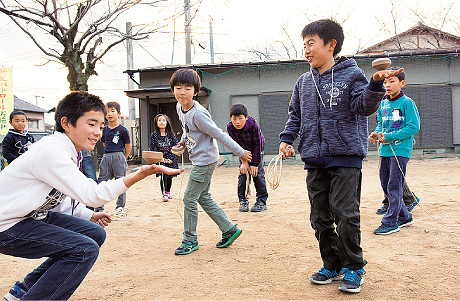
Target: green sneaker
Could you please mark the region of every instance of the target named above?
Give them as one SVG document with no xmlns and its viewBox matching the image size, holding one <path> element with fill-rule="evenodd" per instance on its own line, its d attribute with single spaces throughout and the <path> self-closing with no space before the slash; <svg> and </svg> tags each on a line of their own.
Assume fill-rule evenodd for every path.
<svg viewBox="0 0 460 301">
<path fill-rule="evenodd" d="M 216 246 L 218 248 L 223 248 L 227 247 L 232 244 L 235 239 L 239 237 L 242 232 L 243 231 L 236 226 L 238 225 L 234 225 L 230 230 L 222 234 L 222 240 L 217 243 Z"/>
<path fill-rule="evenodd" d="M 199 249 L 198 241 L 196 240 L 193 241 L 183 240 L 180 247 L 175 250 L 175 255 L 185 255 L 189 254 L 194 251 Z"/>
</svg>

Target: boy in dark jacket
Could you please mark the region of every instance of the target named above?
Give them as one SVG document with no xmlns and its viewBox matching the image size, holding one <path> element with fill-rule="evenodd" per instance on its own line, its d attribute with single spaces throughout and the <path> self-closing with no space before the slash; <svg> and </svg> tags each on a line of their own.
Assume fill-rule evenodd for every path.
<svg viewBox="0 0 460 301">
<path fill-rule="evenodd" d="M 241 161 L 240 172 L 238 179 L 238 196 L 240 204 L 239 210 L 242 212 L 248 212 L 249 210 L 247 197 L 246 199 L 247 173 L 252 176 L 256 190 L 256 203 L 251 209 L 252 212 L 260 212 L 266 210 L 266 201 L 268 197 L 263 166 L 263 155 L 265 140 L 257 121 L 252 117 L 248 115 L 247 108 L 242 104 L 233 104 L 230 109 L 230 115 L 231 121 L 227 125 L 227 134 L 243 148 L 250 151 L 252 155 L 252 162 Z"/>
<path fill-rule="evenodd" d="M 310 281 L 316 284 L 326 284 L 336 280 L 342 280 L 339 290 L 355 293 L 359 292 L 363 279 L 365 262 L 360 244 L 360 198 L 362 161 L 367 154 L 367 117 L 376 111 L 385 93 L 382 81 L 387 77 L 393 76 L 403 70 L 393 71 L 386 70 L 376 72 L 368 82 L 363 72 L 353 59 L 335 58 L 341 49 L 344 38 L 342 27 L 332 20 L 320 20 L 306 25 L 301 34 L 304 41 L 304 54 L 311 67 L 309 71 L 301 75 L 294 88 L 288 111 L 289 117 L 284 130 L 280 135 L 280 146 L 279 151 L 284 157 L 294 155 L 288 147 L 300 135 L 298 150 L 307 170 L 307 189 L 311 207 L 310 220 L 319 244 L 323 267 L 316 273 L 311 276 Z"/>
<path fill-rule="evenodd" d="M 27 118 L 24 112 L 20 111 L 13 111 L 10 115 L 9 119 L 9 123 L 14 128 L 9 130 L 2 143 L 3 145 L 3 155 L 9 165 L 15 159 L 25 152 L 31 144 L 35 142 L 34 137 L 29 134 L 25 129 L 27 124 Z"/>
</svg>

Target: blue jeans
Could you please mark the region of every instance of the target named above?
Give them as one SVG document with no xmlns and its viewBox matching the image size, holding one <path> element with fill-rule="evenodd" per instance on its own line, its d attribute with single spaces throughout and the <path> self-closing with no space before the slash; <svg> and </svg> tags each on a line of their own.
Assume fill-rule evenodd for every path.
<svg viewBox="0 0 460 301">
<path fill-rule="evenodd" d="M 265 204 L 268 198 L 268 194 L 266 186 L 265 175 L 263 165 L 263 155 L 262 159 L 258 166 L 258 173 L 256 177 L 252 177 L 256 191 L 256 202 L 260 202 Z M 248 177 L 247 174 L 242 174 L 240 173 L 238 177 L 238 189 L 237 187 L 238 197 L 240 202 L 247 201 L 246 194 L 246 189 Z"/>
<path fill-rule="evenodd" d="M 85 149 L 83 149 L 82 152 L 82 171 L 85 176 L 92 179 L 96 182 L 97 182 L 97 178 L 93 160 L 92 161 L 91 153 Z"/>
<path fill-rule="evenodd" d="M 30 289 L 21 300 L 68 300 L 88 273 L 97 259 L 100 247 L 105 240 L 106 236 L 105 230 L 99 225 L 89 221 L 56 212 L 49 212 L 47 217 L 42 220 L 27 219 L 0 233 L 0 253 L 17 257 L 33 259 L 48 257 L 39 267 L 25 277 L 23 284 Z"/>
<path fill-rule="evenodd" d="M 412 217 L 404 203 L 403 198 L 403 185 L 406 168 L 409 158 L 401 157 L 380 157 L 380 180 L 383 191 L 388 197 L 389 204 L 387 212 L 382 219 L 381 223 L 387 226 L 393 226 L 398 224 L 398 221 L 406 221 Z"/>
</svg>

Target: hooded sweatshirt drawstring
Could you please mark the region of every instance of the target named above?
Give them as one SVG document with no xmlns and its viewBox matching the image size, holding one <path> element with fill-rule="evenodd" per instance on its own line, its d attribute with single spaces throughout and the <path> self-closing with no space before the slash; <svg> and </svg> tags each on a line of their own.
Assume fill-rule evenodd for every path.
<svg viewBox="0 0 460 301">
<path fill-rule="evenodd" d="M 320 92 L 317 85 L 313 75 L 312 68 L 310 68 L 310 73 L 312 77 L 314 84 L 320 99 L 323 106 L 326 108 L 326 106 L 323 100 Z M 331 69 L 331 75 L 332 79 L 331 83 L 330 98 L 330 108 L 332 111 L 332 106 L 333 92 L 334 80 L 333 75 L 334 69 Z"/>
</svg>

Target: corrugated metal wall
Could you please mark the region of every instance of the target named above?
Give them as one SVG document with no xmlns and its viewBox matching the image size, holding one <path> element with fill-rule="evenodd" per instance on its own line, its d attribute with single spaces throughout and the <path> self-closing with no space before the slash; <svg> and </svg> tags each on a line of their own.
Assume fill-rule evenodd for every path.
<svg viewBox="0 0 460 301">
<path fill-rule="evenodd" d="M 409 86 L 409 85 L 402 89 L 406 95 L 414 100 L 420 115 L 421 123 L 420 131 L 414 137 L 416 142 L 414 148 L 449 148 L 453 147 L 452 94 L 452 90 L 450 85 L 423 85 Z M 375 114 L 369 117 L 369 132 L 372 132 L 376 126 Z M 370 144 L 370 149 L 375 149 L 374 145 Z"/>
</svg>

